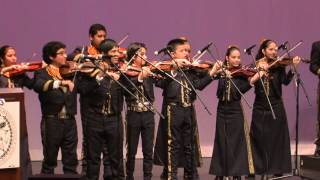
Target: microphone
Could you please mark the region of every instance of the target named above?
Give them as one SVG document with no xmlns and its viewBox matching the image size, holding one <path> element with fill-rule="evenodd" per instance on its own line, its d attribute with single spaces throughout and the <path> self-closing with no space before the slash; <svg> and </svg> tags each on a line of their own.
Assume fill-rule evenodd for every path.
<svg viewBox="0 0 320 180">
<path fill-rule="evenodd" d="M 163 48 L 161 50 L 157 51 L 154 52 L 154 53 L 156 56 L 164 52 L 167 53 L 167 47 Z"/>
<path fill-rule="evenodd" d="M 213 43 L 214 42 L 210 42 L 209 44 L 199 51 L 198 50 L 198 54 L 200 54 L 209 49 L 209 48 Z"/>
<path fill-rule="evenodd" d="M 79 57 L 82 59 L 96 60 L 100 60 L 103 59 L 108 58 L 108 56 L 100 54 L 98 55 L 87 55 L 83 54 Z"/>
<path fill-rule="evenodd" d="M 278 45 L 278 50 L 284 49 L 283 50 L 287 49 L 287 47 L 288 41 L 286 41 L 283 43 L 279 46 Z"/>
<path fill-rule="evenodd" d="M 248 48 L 244 49 L 244 53 L 248 54 L 249 56 L 251 54 L 251 50 L 257 45 L 255 44 L 253 45 Z"/>
</svg>

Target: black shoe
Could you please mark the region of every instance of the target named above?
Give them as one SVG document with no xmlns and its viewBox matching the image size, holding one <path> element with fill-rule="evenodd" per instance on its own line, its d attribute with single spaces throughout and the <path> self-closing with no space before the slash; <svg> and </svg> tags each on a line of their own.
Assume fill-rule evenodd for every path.
<svg viewBox="0 0 320 180">
<path fill-rule="evenodd" d="M 223 180 L 223 176 L 217 176 L 216 175 L 215 180 Z"/>
<path fill-rule="evenodd" d="M 166 180 L 168 178 L 168 174 L 167 171 L 163 170 L 160 176 L 161 180 Z"/>
<path fill-rule="evenodd" d="M 233 176 L 233 180 L 241 180 L 241 176 Z"/>
<path fill-rule="evenodd" d="M 320 157 L 320 146 L 317 145 L 315 150 L 314 155 L 316 157 Z"/>
<path fill-rule="evenodd" d="M 267 175 L 261 175 L 261 180 L 268 180 L 268 179 Z"/>
<path fill-rule="evenodd" d="M 184 177 L 183 175 L 184 179 L 185 180 L 200 180 L 199 174 L 197 173 L 196 173 L 192 175 L 184 174 Z"/>
<path fill-rule="evenodd" d="M 275 174 L 272 176 L 276 177 L 280 177 L 284 175 L 282 174 Z"/>
<path fill-rule="evenodd" d="M 250 174 L 244 177 L 247 179 L 255 179 L 255 175 L 254 174 Z"/>
<path fill-rule="evenodd" d="M 126 180 L 134 180 L 134 177 L 132 176 L 128 176 L 127 175 Z"/>
</svg>

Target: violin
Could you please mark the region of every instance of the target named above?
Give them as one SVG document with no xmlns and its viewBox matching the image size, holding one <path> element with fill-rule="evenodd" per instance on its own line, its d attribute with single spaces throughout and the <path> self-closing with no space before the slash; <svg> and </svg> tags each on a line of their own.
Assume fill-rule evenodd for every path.
<svg viewBox="0 0 320 180">
<path fill-rule="evenodd" d="M 264 58 L 262 58 L 258 60 L 257 59 L 257 63 L 259 63 L 263 62 L 268 63 L 268 67 L 270 68 L 285 67 L 289 65 L 292 65 L 293 64 L 293 60 L 292 56 L 291 58 L 286 57 L 284 58 L 268 58 L 267 60 L 265 56 Z M 311 61 L 312 60 L 306 59 L 301 58 L 300 61 L 304 63 L 310 63 Z"/>
<path fill-rule="evenodd" d="M 214 67 L 214 62 L 210 61 L 200 61 L 199 63 L 191 65 L 193 66 L 191 67 L 197 70 L 208 70 L 212 69 L 213 65 Z"/>
<path fill-rule="evenodd" d="M 137 76 L 143 71 L 142 68 L 135 67 L 131 66 L 129 66 L 128 65 L 127 70 L 123 71 L 126 75 L 133 77 Z M 156 79 L 164 78 L 161 75 L 154 73 L 151 71 L 150 76 L 154 78 L 158 78 Z"/>
<path fill-rule="evenodd" d="M 72 76 L 73 76 L 76 71 L 79 71 L 85 73 L 91 73 L 95 68 L 96 70 L 96 65 L 95 65 L 91 62 L 87 62 L 79 63 L 72 61 L 66 61 L 66 64 L 62 65 L 59 69 L 61 75 L 65 77 Z"/>
<path fill-rule="evenodd" d="M 231 76 L 234 77 L 243 77 L 248 78 L 254 76 L 257 72 L 257 70 L 253 68 L 251 68 L 247 66 L 237 66 L 239 67 L 235 67 L 228 69 L 231 73 Z"/>
<path fill-rule="evenodd" d="M 20 75 L 26 72 L 30 72 L 38 70 L 42 68 L 43 66 L 43 62 L 41 61 L 39 62 L 33 62 L 17 64 L 15 64 L 21 67 L 17 68 L 11 68 L 8 70 L 4 72 L 3 71 L 3 76 L 7 77 L 8 78 L 15 76 Z M 11 65 L 14 66 L 16 65 Z"/>
</svg>

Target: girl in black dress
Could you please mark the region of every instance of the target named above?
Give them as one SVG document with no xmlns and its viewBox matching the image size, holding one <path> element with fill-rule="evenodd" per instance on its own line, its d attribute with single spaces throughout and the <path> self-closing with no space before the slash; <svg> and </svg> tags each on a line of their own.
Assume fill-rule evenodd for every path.
<svg viewBox="0 0 320 180">
<path fill-rule="evenodd" d="M 251 130 L 250 134 L 252 140 L 254 160 L 256 174 L 266 175 L 271 174 L 276 176 L 280 176 L 284 173 L 291 173 L 291 163 L 290 140 L 287 119 L 282 97 L 282 84 L 288 85 L 292 79 L 294 75 L 291 69 L 286 73 L 286 67 L 276 66 L 270 66 L 271 62 L 277 58 L 277 44 L 272 40 L 264 40 L 262 43 L 256 56 L 257 64 L 260 70 L 259 72 L 262 79 L 261 83 L 258 73 L 251 78 L 250 82 L 255 88 L 255 95 L 256 95 L 253 107 Z M 267 100 L 266 95 L 269 97 L 276 119 L 273 118 L 271 110 Z M 300 57 L 293 57 L 293 65 L 296 66 L 300 61 Z M 262 84 L 263 81 L 265 92 Z"/>
<path fill-rule="evenodd" d="M 224 177 L 233 176 L 233 179 L 241 179 L 241 175 L 249 175 L 249 170 L 253 172 L 253 166 L 249 138 L 248 127 L 247 127 L 241 103 L 241 95 L 237 90 L 235 86 L 231 83 L 231 79 L 239 89 L 243 93 L 247 92 L 251 87 L 248 80 L 249 76 L 241 75 L 235 76 L 235 74 L 232 75 L 231 69 L 236 69 L 241 68 L 240 51 L 238 47 L 234 46 L 230 46 L 227 50 L 224 65 L 226 66 L 226 70 L 222 71 L 220 66 L 215 65 L 213 70 L 217 76 L 215 77 L 219 80 L 217 94 L 219 101 L 217 109 L 216 129 L 213 154 L 209 173 L 216 175 L 216 180 L 222 180 Z M 227 75 L 231 78 L 226 78 Z"/>
</svg>

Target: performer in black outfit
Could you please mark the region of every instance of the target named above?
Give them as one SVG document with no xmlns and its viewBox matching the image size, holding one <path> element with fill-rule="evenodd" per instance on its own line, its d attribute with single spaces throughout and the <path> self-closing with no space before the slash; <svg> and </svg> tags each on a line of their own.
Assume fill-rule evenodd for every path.
<svg viewBox="0 0 320 180">
<path fill-rule="evenodd" d="M 185 86 L 184 87 L 171 79 L 167 78 L 156 82 L 156 86 L 163 89 L 163 100 L 162 113 L 165 117 L 164 119 L 160 119 L 154 153 L 154 163 L 157 165 L 161 165 L 165 167 L 162 178 L 169 179 L 177 179 L 177 172 L 178 166 L 182 164 L 185 168 L 185 179 L 194 179 L 199 177 L 194 177 L 196 167 L 200 162 L 201 155 L 199 150 L 198 141 L 195 111 L 193 103 L 196 98 L 195 92 L 185 88 L 190 86 L 180 71 L 171 71 L 171 74 Z M 167 47 L 171 54 L 178 64 L 179 66 L 190 65 L 189 57 L 190 55 L 190 45 L 185 39 L 173 39 L 168 43 Z M 186 70 L 185 73 L 192 83 L 195 88 L 201 90 L 205 88 L 212 80 L 211 76 L 207 73 L 201 76 L 191 70 L 189 71 Z M 184 163 L 180 161 L 184 159 Z"/>
<path fill-rule="evenodd" d="M 135 158 L 139 141 L 140 134 L 141 134 L 142 144 L 143 160 L 143 164 L 144 180 L 151 180 L 152 175 L 153 155 L 153 147 L 155 124 L 154 113 L 144 106 L 148 106 L 152 110 L 152 105 L 150 104 L 154 102 L 154 89 L 153 85 L 154 79 L 151 77 L 149 77 L 150 69 L 146 67 L 146 62 L 143 60 L 147 58 L 146 53 L 146 48 L 145 44 L 136 42 L 130 44 L 127 49 L 127 55 L 128 61 L 133 57 L 132 63 L 127 66 L 134 68 L 142 70 L 142 72 L 130 75 L 129 73 L 126 75 L 129 79 L 134 84 L 136 88 L 125 78 L 123 76 L 121 77 L 122 81 L 126 86 L 139 100 L 138 100 L 131 95 L 125 92 L 125 96 L 127 107 L 126 121 L 127 153 L 127 160 L 126 164 L 127 178 L 129 180 L 133 180 L 135 176 L 133 176 L 135 164 Z M 145 97 L 144 97 L 137 91 L 139 90 Z"/>
<path fill-rule="evenodd" d="M 108 176 L 104 171 L 104 179 L 110 179 L 115 180 L 120 179 L 124 179 L 123 160 L 123 127 L 121 115 L 123 103 L 123 93 L 122 89 L 115 81 L 119 80 L 119 75 L 113 72 L 105 72 L 109 74 L 106 76 L 99 68 L 89 75 L 83 77 L 79 83 L 79 90 L 81 94 L 90 97 L 87 102 L 86 119 L 87 117 L 87 138 L 88 136 L 87 145 L 87 178 L 91 180 L 95 180 L 99 179 L 100 163 L 100 158 L 101 154 L 104 150 L 106 144 L 110 162 L 112 176 Z M 104 55 L 109 57 L 99 64 L 104 71 L 104 67 L 110 67 L 112 62 L 117 65 L 119 58 L 119 48 L 115 41 L 107 39 L 102 41 L 99 48 Z M 106 161 L 105 157 L 103 161 Z"/>
<path fill-rule="evenodd" d="M 233 176 L 233 179 L 240 180 L 242 175 L 249 175 L 249 169 L 253 172 L 254 169 L 252 161 L 252 155 L 251 151 L 248 125 L 246 123 L 241 101 L 241 95 L 231 81 L 232 80 L 239 90 L 243 93 L 247 92 L 251 87 L 248 79 L 249 77 L 244 74 L 235 74 L 231 75 L 231 70 L 238 71 L 241 69 L 240 52 L 239 48 L 235 46 L 230 46 L 227 50 L 224 65 L 226 69 L 225 72 L 221 70 L 222 66 L 222 62 L 217 62 L 221 65 L 215 64 L 214 67 L 214 73 L 219 81 L 217 89 L 217 96 L 219 100 L 217 109 L 216 126 L 215 138 L 210 170 L 210 174 L 214 174 L 218 180 L 223 180 L 223 177 Z M 230 79 L 226 77 L 227 75 Z"/>
<path fill-rule="evenodd" d="M 93 56 L 101 54 L 100 49 L 99 51 L 99 46 L 102 41 L 106 39 L 107 32 L 105 27 L 101 24 L 92 24 L 89 29 L 89 33 L 90 45 L 84 48 L 84 52 L 77 53 L 71 54 L 69 58 L 75 60 L 73 61 L 78 61 L 80 57 L 81 53 L 85 55 L 91 55 Z M 85 94 L 81 94 L 80 90 L 77 91 L 80 92 L 79 103 L 80 101 L 80 108 L 82 127 L 83 136 L 82 147 L 82 170 L 80 174 L 85 175 L 87 167 L 87 150 L 86 152 L 87 146 L 86 148 L 87 142 L 87 135 L 86 130 L 87 130 L 86 126 L 87 122 L 86 123 L 87 118 L 86 117 L 88 108 L 88 101 L 90 101 L 91 97 Z M 110 162 L 108 158 L 107 148 L 105 147 L 103 152 L 103 156 L 104 160 L 103 159 L 105 176 L 111 176 Z M 87 73 L 84 74 L 81 73 L 76 77 L 80 82 L 82 78 L 87 76 Z"/>
<path fill-rule="evenodd" d="M 251 78 L 250 82 L 255 88 L 255 99 L 253 109 L 251 128 L 251 134 L 255 169 L 257 174 L 267 175 L 272 174 L 276 176 L 280 176 L 284 173 L 291 173 L 291 166 L 290 140 L 287 119 L 282 97 L 282 84 L 288 85 L 294 75 L 291 69 L 287 72 L 285 67 L 277 66 L 269 66 L 269 63 L 273 62 L 277 57 L 277 44 L 271 40 L 264 40 L 262 43 L 256 57 L 258 67 L 263 70 L 259 72 L 263 82 L 266 92 L 264 92 L 258 73 Z M 267 100 L 266 95 L 269 97 L 276 119 L 273 119 L 270 107 Z M 296 66 L 300 61 L 300 57 L 293 57 L 293 65 Z"/>
<path fill-rule="evenodd" d="M 320 41 L 317 41 L 312 44 L 311 57 L 310 70 L 311 72 L 319 77 L 320 73 Z M 314 155 L 314 156 L 319 157 L 320 157 L 320 82 L 319 80 L 318 87 L 318 95 L 317 93 L 318 102 L 317 100 L 318 106 L 317 125 L 316 124 L 317 136 L 315 141 L 316 147 Z"/>
<path fill-rule="evenodd" d="M 65 80 L 60 74 L 59 69 L 66 61 L 66 56 L 67 56 L 64 43 L 52 41 L 54 42 L 48 42 L 43 48 L 43 59 L 48 65 L 47 67 L 35 72 L 34 79 L 34 90 L 38 93 L 41 106 L 42 115 L 41 128 L 41 132 L 43 148 L 43 154 L 44 158 L 42 165 L 41 173 L 48 174 L 54 174 L 54 169 L 57 165 L 57 157 L 59 149 L 61 148 L 62 156 L 63 170 L 65 174 L 77 174 L 76 170 L 78 163 L 76 150 L 78 141 L 77 134 L 77 129 L 75 117 L 77 107 L 76 100 L 76 93 L 74 89 L 74 83 L 70 80 Z"/>
<path fill-rule="evenodd" d="M 18 69 L 24 69 L 23 65 L 18 65 L 17 62 L 16 50 L 12 47 L 8 45 L 7 45 L 0 47 L 0 88 L 19 88 L 27 87 L 28 89 L 32 89 L 33 87 L 33 80 L 25 73 L 19 74 L 12 77 L 7 77 L 6 78 L 5 73 L 11 70 Z M 25 138 L 21 140 L 21 144 L 20 146 L 22 147 L 20 153 L 21 177 L 23 180 L 27 180 L 28 176 L 32 175 L 32 169 L 29 151 L 28 137 L 28 134 L 23 135 L 21 136 Z"/>
</svg>

